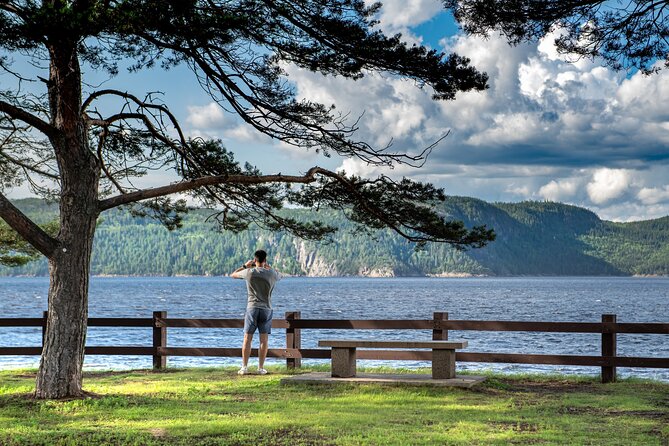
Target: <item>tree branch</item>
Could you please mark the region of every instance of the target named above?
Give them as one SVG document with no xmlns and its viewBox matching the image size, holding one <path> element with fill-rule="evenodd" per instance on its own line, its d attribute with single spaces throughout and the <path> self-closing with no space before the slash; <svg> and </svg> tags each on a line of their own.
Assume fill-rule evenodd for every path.
<svg viewBox="0 0 669 446">
<path fill-rule="evenodd" d="M 345 156 L 354 156 L 370 164 L 391 166 L 393 163 L 406 164 L 413 167 L 421 167 L 436 143 L 429 146 L 416 155 L 388 152 L 391 143 L 380 149 L 375 149 L 367 143 L 351 141 L 347 138 L 356 130 L 355 124 L 349 126 L 334 118 L 329 121 L 334 127 L 328 128 L 307 115 L 297 116 L 284 104 L 276 104 L 258 96 L 258 86 L 251 80 L 252 74 L 246 74 L 226 52 L 206 46 L 200 48 L 186 47 L 163 41 L 147 33 L 142 33 L 141 37 L 158 47 L 168 48 L 177 53 L 186 55 L 191 59 L 193 71 L 197 74 L 198 67 L 205 76 L 199 81 L 205 90 L 211 92 L 209 84 L 213 85 L 215 92 L 220 93 L 241 119 L 261 133 L 294 146 L 307 147 L 319 147 L 325 151 L 331 149 Z M 98 96 L 105 94 L 118 94 L 118 92 L 106 90 L 91 95 L 84 103 L 86 107 Z M 218 61 L 225 61 L 236 74 L 229 74 Z M 243 85 L 238 85 L 232 78 L 239 78 Z M 213 98 L 221 106 L 220 99 Z M 297 131 L 292 125 L 299 127 Z"/>
<path fill-rule="evenodd" d="M 186 138 L 177 119 L 171 111 L 165 106 L 141 100 L 137 97 L 129 93 L 111 89 L 106 89 L 94 92 L 83 102 L 82 109 L 84 111 L 97 99 L 104 96 L 115 96 L 134 103 L 141 109 L 147 110 L 153 119 L 156 120 L 160 128 L 164 128 L 162 121 L 162 114 L 166 116 L 176 131 L 178 135 L 181 146 L 187 146 Z M 184 159 L 197 166 L 198 161 L 192 158 L 188 151 L 171 140 L 158 128 L 152 123 L 150 118 L 144 112 L 121 112 L 104 119 L 94 119 L 86 117 L 88 125 L 96 125 L 103 128 L 107 128 L 116 121 L 135 119 L 142 121 L 150 133 L 156 138 L 170 147 Z M 154 110 L 159 116 L 153 115 Z"/>
<path fill-rule="evenodd" d="M 131 94 L 119 90 L 107 89 L 94 92 L 83 102 L 82 109 L 85 111 L 92 102 L 98 98 L 107 95 L 111 95 L 123 98 L 134 103 L 141 108 L 152 110 L 156 110 L 160 113 L 164 113 L 175 128 L 179 136 L 180 140 L 185 141 L 185 137 L 180 126 L 178 121 L 175 116 L 171 113 L 167 107 L 149 102 L 143 101 Z M 123 113 L 114 116 L 113 119 L 123 119 Z"/>
<path fill-rule="evenodd" d="M 108 198 L 99 202 L 99 210 L 102 211 L 123 205 L 140 201 L 147 199 L 154 198 L 191 190 L 201 187 L 222 184 L 253 184 L 276 183 L 296 183 L 307 184 L 316 181 L 316 174 L 324 174 L 333 173 L 319 167 L 313 167 L 304 176 L 292 176 L 279 174 L 255 176 L 251 175 L 224 175 L 203 177 L 192 180 L 180 182 L 165 186 L 137 191 Z"/>
<path fill-rule="evenodd" d="M 59 176 L 39 169 L 24 162 L 7 154 L 0 150 L 0 157 L 3 157 L 11 163 L 15 164 L 22 168 L 26 170 L 49 178 L 53 180 L 59 180 Z"/>
<path fill-rule="evenodd" d="M 4 101 L 0 101 L 0 112 L 4 113 L 12 118 L 20 120 L 42 132 L 48 137 L 56 136 L 59 132 L 57 128 L 36 116 L 22 109 Z"/>
<path fill-rule="evenodd" d="M 108 128 L 104 127 L 99 139 L 97 151 L 98 156 L 98 160 L 100 164 L 101 168 L 106 176 L 112 184 L 116 187 L 118 191 L 122 194 L 126 193 L 122 186 L 118 183 L 107 167 L 103 157 L 102 150 L 103 144 L 104 146 L 104 141 L 108 133 Z"/>
<path fill-rule="evenodd" d="M 48 258 L 50 258 L 59 245 L 58 240 L 50 236 L 17 208 L 2 194 L 0 194 L 0 217 L 22 237 L 36 249 Z"/>
<path fill-rule="evenodd" d="M 0 4 L 0 10 L 6 11 L 20 16 L 22 11 L 22 10 L 10 2 L 5 1 L 1 1 Z"/>
<path fill-rule="evenodd" d="M 330 171 L 322 171 L 320 173 L 341 183 L 348 189 L 349 193 L 353 195 L 361 206 L 370 214 L 375 216 L 380 221 L 384 222 L 388 227 L 396 232 L 401 236 L 406 239 L 413 242 L 418 242 L 425 241 L 426 237 L 416 237 L 411 235 L 402 229 L 402 226 L 412 229 L 405 224 L 403 225 L 399 225 L 393 220 L 388 218 L 383 211 L 369 202 L 354 185 L 343 176 L 337 173 Z"/>
</svg>

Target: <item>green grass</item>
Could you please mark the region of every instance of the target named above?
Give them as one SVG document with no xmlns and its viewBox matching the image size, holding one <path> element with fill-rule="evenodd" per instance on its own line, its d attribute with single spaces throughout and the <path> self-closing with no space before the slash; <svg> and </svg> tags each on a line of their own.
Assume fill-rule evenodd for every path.
<svg viewBox="0 0 669 446">
<path fill-rule="evenodd" d="M 289 372 L 284 368 L 274 368 L 268 376 L 237 376 L 234 368 L 212 368 L 208 369 L 169 369 L 163 372 L 142 371 L 86 373 L 84 388 L 97 397 L 66 401 L 39 401 L 29 397 L 34 385 L 34 371 L 0 371 L 0 445 L 172 445 L 454 445 L 563 444 L 586 445 L 669 445 L 669 384 L 649 381 L 629 380 L 613 384 L 600 384 L 593 378 L 554 376 L 505 376 L 490 374 L 486 383 L 474 389 L 408 387 L 388 387 L 376 385 L 317 385 L 283 386 L 278 383 Z"/>
</svg>

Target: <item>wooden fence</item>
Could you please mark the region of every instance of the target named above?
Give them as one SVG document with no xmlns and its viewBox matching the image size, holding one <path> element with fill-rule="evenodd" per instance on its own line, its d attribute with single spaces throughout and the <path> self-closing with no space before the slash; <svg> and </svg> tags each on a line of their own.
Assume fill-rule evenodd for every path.
<svg viewBox="0 0 669 446">
<path fill-rule="evenodd" d="M 304 349 L 301 345 L 302 330 L 336 329 L 341 330 L 431 330 L 433 340 L 448 340 L 449 330 L 468 331 L 582 333 L 600 334 L 601 355 L 573 355 L 473 352 L 457 352 L 456 361 L 463 362 L 564 365 L 601 367 L 601 382 L 611 382 L 616 381 L 616 367 L 669 368 L 669 358 L 617 356 L 617 334 L 669 334 L 669 323 L 620 323 L 614 314 L 603 314 L 600 322 L 541 322 L 517 321 L 450 320 L 446 312 L 435 312 L 432 319 L 418 320 L 340 320 L 302 319 L 299 312 L 286 312 L 285 319 L 274 319 L 272 327 L 286 330 L 286 347 L 269 349 L 268 357 L 285 358 L 289 368 L 300 367 L 302 358 L 330 359 L 330 349 Z M 157 369 L 166 367 L 167 356 L 180 356 L 241 357 L 241 348 L 183 347 L 169 347 L 167 343 L 167 328 L 217 328 L 242 329 L 244 319 L 200 319 L 168 318 L 166 311 L 155 311 L 152 318 L 89 318 L 88 327 L 146 327 L 152 329 L 153 341 L 152 346 L 89 346 L 84 350 L 86 355 L 147 355 L 153 357 L 153 367 Z M 356 355 L 360 359 L 383 360 L 409 360 L 430 361 L 432 352 L 428 350 L 405 351 L 389 350 L 359 350 Z M 44 335 L 48 313 L 44 312 L 43 318 L 0 318 L 0 327 L 41 327 Z M 0 347 L 0 355 L 40 355 L 42 347 Z M 258 355 L 254 348 L 253 355 Z"/>
</svg>

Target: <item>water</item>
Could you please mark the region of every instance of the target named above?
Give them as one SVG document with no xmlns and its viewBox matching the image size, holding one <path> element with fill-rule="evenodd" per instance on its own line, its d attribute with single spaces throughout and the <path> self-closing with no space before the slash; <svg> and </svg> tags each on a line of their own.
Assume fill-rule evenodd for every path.
<svg viewBox="0 0 669 446">
<path fill-rule="evenodd" d="M 340 319 L 430 319 L 434 311 L 447 311 L 451 319 L 600 322 L 603 313 L 617 314 L 619 322 L 669 322 L 669 278 L 482 278 L 450 279 L 414 278 L 375 279 L 361 278 L 287 278 L 277 285 L 273 298 L 275 317 L 282 318 L 285 311 L 301 311 L 303 318 Z M 152 311 L 165 310 L 170 317 L 201 318 L 241 318 L 245 308 L 245 282 L 222 277 L 206 278 L 104 278 L 96 277 L 91 280 L 90 317 L 151 317 Z M 451 331 L 450 339 L 468 339 L 470 352 L 489 352 L 594 355 L 600 354 L 600 334 Z M 48 278 L 0 278 L 0 317 L 39 317 L 47 307 Z M 169 328 L 168 346 L 211 347 L 241 347 L 241 329 L 187 329 Z M 669 357 L 669 335 L 623 335 L 618 335 L 618 355 L 623 356 Z M 151 345 L 151 328 L 89 328 L 87 345 Z M 302 336 L 303 348 L 316 348 L 317 340 L 328 337 L 431 338 L 431 331 L 304 330 Z M 459 363 L 459 369 L 475 370 L 486 369 L 513 372 L 546 372 L 598 374 L 601 369 L 588 367 Z M 151 368 L 151 358 L 134 356 L 87 356 L 85 364 L 86 369 Z M 0 346 L 36 346 L 40 344 L 41 328 L 0 327 Z M 202 366 L 239 364 L 240 358 L 169 357 L 169 366 Z M 619 368 L 619 375 L 644 377 L 669 381 L 669 369 L 641 369 Z M 33 367 L 38 366 L 38 357 L 0 356 L 0 368 Z M 424 362 L 360 361 L 361 364 L 412 367 L 430 365 Z M 276 329 L 270 338 L 270 348 L 285 347 L 285 331 Z M 269 359 L 268 364 L 283 362 L 277 359 Z M 304 363 L 315 363 L 319 360 L 305 360 Z"/>
</svg>

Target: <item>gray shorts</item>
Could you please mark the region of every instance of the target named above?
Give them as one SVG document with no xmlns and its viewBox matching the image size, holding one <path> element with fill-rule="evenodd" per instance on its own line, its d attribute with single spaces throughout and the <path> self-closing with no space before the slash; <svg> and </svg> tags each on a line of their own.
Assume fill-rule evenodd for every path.
<svg viewBox="0 0 669 446">
<path fill-rule="evenodd" d="M 260 334 L 271 334 L 271 329 L 273 312 L 271 309 L 253 308 L 247 308 L 245 315 L 244 329 L 244 333 L 253 334 L 257 328 Z"/>
</svg>

